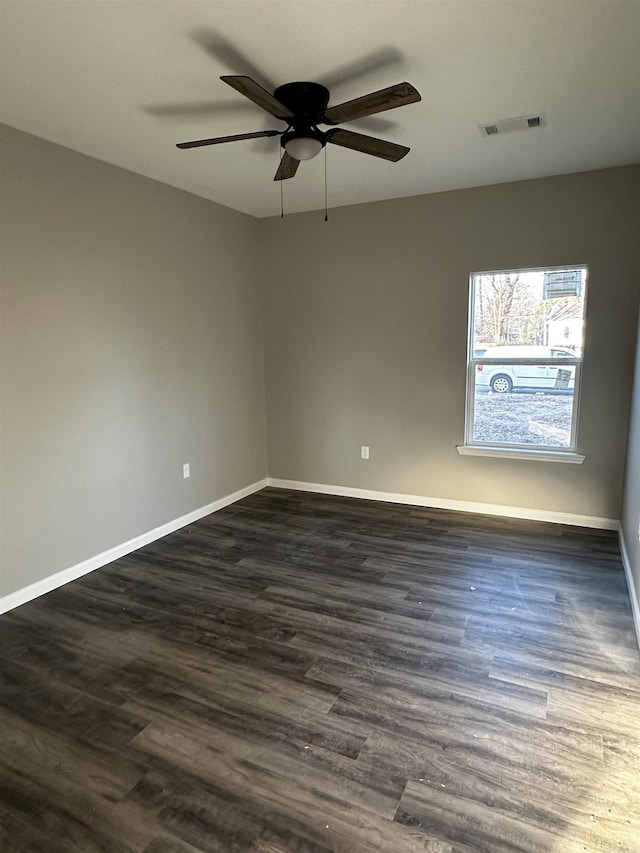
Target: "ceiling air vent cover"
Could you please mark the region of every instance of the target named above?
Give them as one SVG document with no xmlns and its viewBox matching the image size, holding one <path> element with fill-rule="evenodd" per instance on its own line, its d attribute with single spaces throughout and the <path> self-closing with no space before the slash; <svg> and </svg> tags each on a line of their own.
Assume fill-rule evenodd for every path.
<svg viewBox="0 0 640 853">
<path fill-rule="evenodd" d="M 482 136 L 489 136 L 500 135 L 511 132 L 546 126 L 545 113 L 539 113 L 537 114 L 527 115 L 479 125 Z"/>
</svg>

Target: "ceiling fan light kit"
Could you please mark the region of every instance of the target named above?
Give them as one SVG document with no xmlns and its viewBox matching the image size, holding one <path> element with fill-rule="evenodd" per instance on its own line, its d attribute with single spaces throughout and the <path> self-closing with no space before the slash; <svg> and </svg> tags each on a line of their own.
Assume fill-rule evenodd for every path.
<svg viewBox="0 0 640 853">
<path fill-rule="evenodd" d="M 314 82 L 292 82 L 280 86 L 271 94 L 250 77 L 239 75 L 224 75 L 221 80 L 252 101 L 275 118 L 287 123 L 286 131 L 270 130 L 178 143 L 177 148 L 185 149 L 261 137 L 280 135 L 284 152 L 274 180 L 280 181 L 292 178 L 296 173 L 300 161 L 314 158 L 328 142 L 396 163 L 410 152 L 408 147 L 336 127 L 340 123 L 349 122 L 391 109 L 420 101 L 422 97 L 411 84 L 404 82 L 329 108 L 330 91 L 325 87 Z M 332 125 L 326 132 L 318 128 L 320 124 Z"/>
<path fill-rule="evenodd" d="M 291 157 L 299 161 L 308 160 L 313 158 L 318 155 L 326 143 L 326 135 L 314 128 L 308 130 L 294 131 L 288 131 L 283 134 L 281 140 L 281 146 Z"/>
</svg>

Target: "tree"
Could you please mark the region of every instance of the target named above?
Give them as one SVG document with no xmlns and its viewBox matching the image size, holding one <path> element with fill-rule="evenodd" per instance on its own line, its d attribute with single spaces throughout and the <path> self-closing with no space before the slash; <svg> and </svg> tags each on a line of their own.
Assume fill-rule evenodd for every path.
<svg viewBox="0 0 640 853">
<path fill-rule="evenodd" d="M 582 299 L 578 297 L 562 297 L 560 298 L 553 298 L 549 299 L 544 302 L 545 314 L 545 322 L 568 319 L 582 318 L 583 310 Z"/>
<path fill-rule="evenodd" d="M 475 310 L 475 336 L 477 341 L 496 346 L 511 344 L 515 345 L 542 344 L 544 337 L 544 317 L 540 315 L 539 302 L 535 299 L 531 286 L 523 281 L 518 273 L 481 276 L 476 279 Z"/>
</svg>

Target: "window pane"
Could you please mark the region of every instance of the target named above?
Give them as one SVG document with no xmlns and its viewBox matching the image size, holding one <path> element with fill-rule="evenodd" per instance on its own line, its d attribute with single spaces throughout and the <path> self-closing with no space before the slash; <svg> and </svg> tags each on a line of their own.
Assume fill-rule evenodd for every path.
<svg viewBox="0 0 640 853">
<path fill-rule="evenodd" d="M 473 441 L 495 444 L 519 444 L 549 447 L 567 448 L 571 446 L 571 429 L 573 405 L 573 381 L 570 388 L 538 390 L 491 391 L 488 386 L 475 383 L 475 414 L 473 428 Z M 497 382 L 497 389 L 506 388 L 507 383 Z"/>
<path fill-rule="evenodd" d="M 558 347 L 577 355 L 581 354 L 583 334 L 585 268 L 575 270 L 495 273 L 474 275 L 474 302 L 473 357 L 500 357 L 499 353 L 488 353 L 488 349 L 496 347 Z M 514 357 L 537 357 L 534 350 L 528 352 L 514 353 Z"/>
<path fill-rule="evenodd" d="M 577 425 L 574 421 L 574 401 L 582 359 L 587 268 L 545 268 L 537 271 L 516 270 L 473 274 L 471 280 L 471 329 L 470 376 L 468 410 L 474 416 L 466 425 L 466 441 L 507 447 L 512 446 L 539 448 L 575 449 Z"/>
</svg>

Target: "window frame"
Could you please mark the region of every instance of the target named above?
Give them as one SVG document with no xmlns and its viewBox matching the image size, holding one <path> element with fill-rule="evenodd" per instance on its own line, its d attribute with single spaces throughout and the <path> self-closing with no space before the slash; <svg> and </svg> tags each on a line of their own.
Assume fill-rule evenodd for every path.
<svg viewBox="0 0 640 853">
<path fill-rule="evenodd" d="M 582 321 L 586 324 L 586 312 L 589 270 L 587 264 L 519 268 L 471 272 L 469 278 L 469 299 L 467 328 L 467 361 L 465 399 L 465 421 L 464 444 L 457 449 L 463 455 L 484 455 L 540 459 L 544 461 L 565 461 L 581 463 L 585 457 L 578 452 L 578 427 L 584 353 L 584 335 L 581 355 L 575 357 L 523 358 L 512 357 L 496 358 L 474 357 L 474 337 L 475 279 L 481 276 L 570 271 L 578 269 L 585 270 L 582 285 L 583 308 Z M 569 366 L 575 368 L 570 441 L 569 446 L 546 445 L 493 441 L 480 441 L 473 438 L 476 388 L 476 372 L 479 365 L 503 365 L 508 366 L 513 364 L 543 366 L 549 365 L 557 367 Z M 567 346 L 558 346 L 559 350 Z"/>
</svg>

